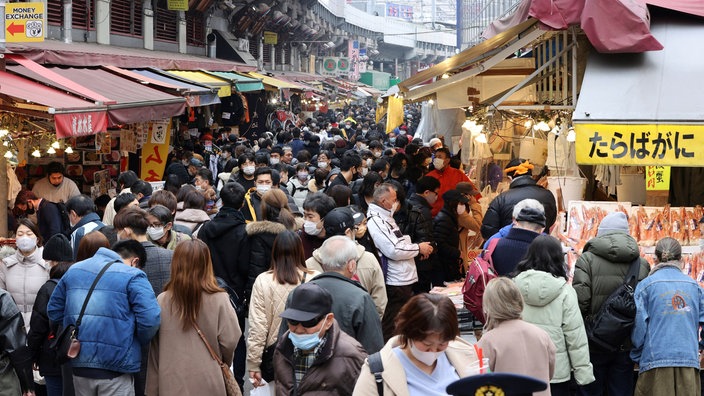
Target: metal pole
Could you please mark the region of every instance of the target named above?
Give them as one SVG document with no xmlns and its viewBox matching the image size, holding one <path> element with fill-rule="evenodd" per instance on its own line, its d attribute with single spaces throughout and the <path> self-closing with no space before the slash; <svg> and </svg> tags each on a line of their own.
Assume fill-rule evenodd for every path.
<svg viewBox="0 0 704 396">
<path fill-rule="evenodd" d="M 7 161 L 4 156 L 0 156 L 0 236 L 4 237 L 8 237 L 8 203 L 9 203 L 7 198 L 8 194 L 7 169 Z"/>
<path fill-rule="evenodd" d="M 72 43 L 72 0 L 63 0 L 63 8 L 64 14 L 63 19 L 62 34 L 62 38 L 65 43 Z"/>
<path fill-rule="evenodd" d="M 3 0 L 0 0 L 0 15 L 2 15 L 2 29 L 0 29 L 0 52 L 5 52 L 6 50 L 5 35 L 5 3 Z M 4 69 L 4 56 L 1 61 L 3 66 L 3 71 Z"/>
</svg>

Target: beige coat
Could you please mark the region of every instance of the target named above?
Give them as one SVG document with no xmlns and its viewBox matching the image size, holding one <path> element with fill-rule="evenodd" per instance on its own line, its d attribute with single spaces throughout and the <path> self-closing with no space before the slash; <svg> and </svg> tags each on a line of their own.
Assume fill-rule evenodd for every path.
<svg viewBox="0 0 704 396">
<path fill-rule="evenodd" d="M 483 350 L 484 356 L 489 358 L 489 366 L 492 372 L 504 372 L 530 376 L 549 383 L 554 374 L 556 348 L 549 335 L 545 331 L 533 324 L 517 319 L 503 322 L 493 329 L 483 334 L 478 344 Z M 536 396 L 551 396 L 549 387 L 545 391 L 533 393 Z"/>
<path fill-rule="evenodd" d="M 375 306 L 380 318 L 382 318 L 388 301 L 382 269 L 376 257 L 371 253 L 366 251 L 364 246 L 355 241 L 357 249 L 357 271 L 356 275 L 360 284 L 368 291 L 374 302 Z M 306 260 L 306 267 L 320 272 L 325 272 L 322 267 L 320 254 L 317 248 L 313 253 L 312 257 Z"/>
<path fill-rule="evenodd" d="M 406 374 L 401 362 L 393 351 L 394 347 L 399 346 L 399 337 L 395 336 L 389 340 L 380 352 L 384 370 L 382 374 L 384 386 L 384 396 L 408 396 L 409 392 L 407 384 Z M 478 360 L 473 345 L 458 337 L 450 342 L 448 347 L 445 351 L 446 356 L 461 378 L 468 376 L 472 374 L 467 368 Z M 377 386 L 373 375 L 370 370 L 368 362 L 365 361 L 358 378 L 354 389 L 353 396 L 378 396 Z"/>
<path fill-rule="evenodd" d="M 146 392 L 148 396 L 169 395 L 197 396 L 212 395 L 225 395 L 225 385 L 220 367 L 212 357 L 194 328 L 184 330 L 181 322 L 171 308 L 171 293 L 167 291 L 160 294 L 158 300 L 161 310 L 161 325 L 158 333 L 151 342 L 148 362 Z M 198 316 L 197 323 L 212 348 L 228 366 L 232 364 L 235 349 L 241 334 L 236 314 L 225 292 L 211 294 L 203 293 L 202 306 Z"/>
<path fill-rule="evenodd" d="M 259 275 L 254 282 L 249 307 L 249 331 L 246 342 L 247 348 L 247 370 L 252 371 L 260 371 L 261 360 L 265 348 L 275 343 L 278 339 L 278 335 L 282 320 L 278 315 L 284 310 L 289 293 L 299 285 L 283 284 L 274 281 L 273 272 L 269 270 Z M 311 273 L 306 274 L 305 281 L 309 281 L 319 274 L 318 270 Z M 301 271 L 298 276 L 304 277 Z"/>
<path fill-rule="evenodd" d="M 465 266 L 465 269 L 469 267 L 470 262 L 468 259 L 467 251 L 471 249 L 480 249 L 483 243 L 483 238 L 480 231 L 483 220 L 483 216 L 481 212 L 481 206 L 476 200 L 472 199 L 468 211 L 458 216 L 458 224 L 460 228 L 460 251 L 461 257 Z"/>
<path fill-rule="evenodd" d="M 10 293 L 13 299 L 22 313 L 26 328 L 29 330 L 30 319 L 37 293 L 41 287 L 49 278 L 49 265 L 42 259 L 43 247 L 37 247 L 33 253 L 25 257 L 18 251 L 11 256 L 5 258 L 0 265 L 0 288 L 4 289 Z"/>
</svg>

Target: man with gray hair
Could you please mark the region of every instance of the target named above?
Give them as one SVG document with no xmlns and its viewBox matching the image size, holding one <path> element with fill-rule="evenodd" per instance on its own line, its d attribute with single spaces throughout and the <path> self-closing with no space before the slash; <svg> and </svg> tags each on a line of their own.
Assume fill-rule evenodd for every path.
<svg viewBox="0 0 704 396">
<path fill-rule="evenodd" d="M 519 261 L 523 259 L 531 242 L 545 229 L 546 223 L 545 214 L 541 204 L 538 202 L 539 207 L 530 203 L 522 208 L 515 216 L 513 222 L 513 226 L 505 237 L 499 239 L 492 254 L 492 261 L 495 269 L 500 276 L 506 276 L 511 274 L 516 268 Z"/>
<path fill-rule="evenodd" d="M 310 281 L 329 291 L 333 297 L 332 310 L 342 330 L 357 340 L 364 348 L 368 354 L 372 354 L 380 350 L 383 346 L 383 340 L 380 320 L 373 301 L 367 291 L 357 282 L 351 279 L 357 271 L 357 260 L 358 254 L 356 245 L 351 239 L 345 236 L 332 236 L 326 240 L 318 250 L 324 272 Z"/>
<path fill-rule="evenodd" d="M 489 244 L 493 239 L 506 237 L 508 233 L 513 227 L 516 217 L 520 211 L 524 208 L 528 207 L 536 209 L 543 211 L 544 209 L 543 205 L 538 201 L 534 199 L 529 198 L 521 201 L 514 206 L 512 214 L 512 219 L 513 221 L 509 224 L 501 228 L 498 232 L 494 234 L 486 240 L 483 246 L 484 249 L 488 249 Z"/>
</svg>

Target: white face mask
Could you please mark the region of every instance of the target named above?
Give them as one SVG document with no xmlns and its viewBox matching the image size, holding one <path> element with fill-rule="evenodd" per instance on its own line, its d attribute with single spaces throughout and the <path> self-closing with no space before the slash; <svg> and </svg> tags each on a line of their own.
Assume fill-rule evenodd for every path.
<svg viewBox="0 0 704 396">
<path fill-rule="evenodd" d="M 390 210 L 390 215 L 392 215 L 398 210 L 399 206 L 399 202 L 397 200 L 392 206 Z"/>
<path fill-rule="evenodd" d="M 272 165 L 276 165 L 280 163 L 280 158 L 271 158 L 270 160 L 270 164 Z"/>
<path fill-rule="evenodd" d="M 16 238 L 16 247 L 22 252 L 29 252 L 35 249 L 37 245 L 37 238 L 35 237 L 29 237 L 24 236 Z"/>
<path fill-rule="evenodd" d="M 458 204 L 457 209 L 457 214 L 460 215 L 465 213 L 466 211 L 466 206 L 463 204 Z"/>
<path fill-rule="evenodd" d="M 415 346 L 415 344 L 412 340 L 410 350 L 413 357 L 428 366 L 432 366 L 436 361 L 438 357 L 442 352 L 429 352 L 431 351 L 426 352 L 418 350 Z"/>
<path fill-rule="evenodd" d="M 324 161 L 319 161 L 318 164 L 318 168 L 321 168 L 322 169 L 327 167 L 328 166 L 328 162 Z"/>
<path fill-rule="evenodd" d="M 380 151 L 374 151 L 374 153 L 373 153 L 376 158 L 380 158 L 382 156 L 382 152 Z"/>
<path fill-rule="evenodd" d="M 365 167 L 363 168 L 362 168 L 361 172 L 361 176 L 363 177 L 367 175 L 369 170 L 369 169 Z"/>
<path fill-rule="evenodd" d="M 260 184 L 256 185 L 256 190 L 258 194 L 262 195 L 271 190 L 271 185 L 265 184 Z"/>
<path fill-rule="evenodd" d="M 241 169 L 244 173 L 246 175 L 250 176 L 254 174 L 255 170 L 255 166 L 245 166 Z"/>
<path fill-rule="evenodd" d="M 147 228 L 147 234 L 149 238 L 153 241 L 156 241 L 160 239 L 165 235 L 165 231 L 163 226 L 157 227 L 156 227 L 151 226 Z"/>
<path fill-rule="evenodd" d="M 444 165 L 444 159 L 439 158 L 435 158 L 433 161 L 433 164 L 436 170 L 440 170 L 443 169 Z"/>
<path fill-rule="evenodd" d="M 318 223 L 312 221 L 306 220 L 303 225 L 304 231 L 307 234 L 313 236 L 319 235 L 322 230 L 322 228 L 318 229 L 317 227 Z"/>
<path fill-rule="evenodd" d="M 301 172 L 297 173 L 298 180 L 304 181 L 308 179 L 309 174 L 306 172 Z"/>
<path fill-rule="evenodd" d="M 371 168 L 373 164 L 373 162 L 371 158 L 369 158 L 366 160 L 367 166 L 367 168 Z"/>
</svg>

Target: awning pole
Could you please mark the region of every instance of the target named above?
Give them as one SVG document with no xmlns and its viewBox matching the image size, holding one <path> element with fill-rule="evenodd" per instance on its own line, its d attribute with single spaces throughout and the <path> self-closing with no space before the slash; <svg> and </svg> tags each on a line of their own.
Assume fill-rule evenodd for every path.
<svg viewBox="0 0 704 396">
<path fill-rule="evenodd" d="M 4 156 L 0 156 L 0 237 L 8 237 L 8 183 L 7 164 L 7 160 Z"/>
<path fill-rule="evenodd" d="M 577 83 L 577 50 L 576 46 L 577 40 L 574 27 L 572 27 L 572 33 L 573 47 L 571 51 L 572 59 L 572 96 L 571 94 L 572 100 L 572 106 L 576 107 Z"/>
<path fill-rule="evenodd" d="M 5 38 L 6 40 L 5 34 L 6 36 L 5 29 L 5 6 L 6 4 L 4 0 L 0 0 L 0 15 L 2 15 L 2 29 L 0 29 L 0 52 L 5 52 L 6 50 L 6 45 Z M 4 56 L 0 61 L 1 62 L 3 67 L 2 69 L 4 72 L 4 61 L 5 63 Z"/>
</svg>

